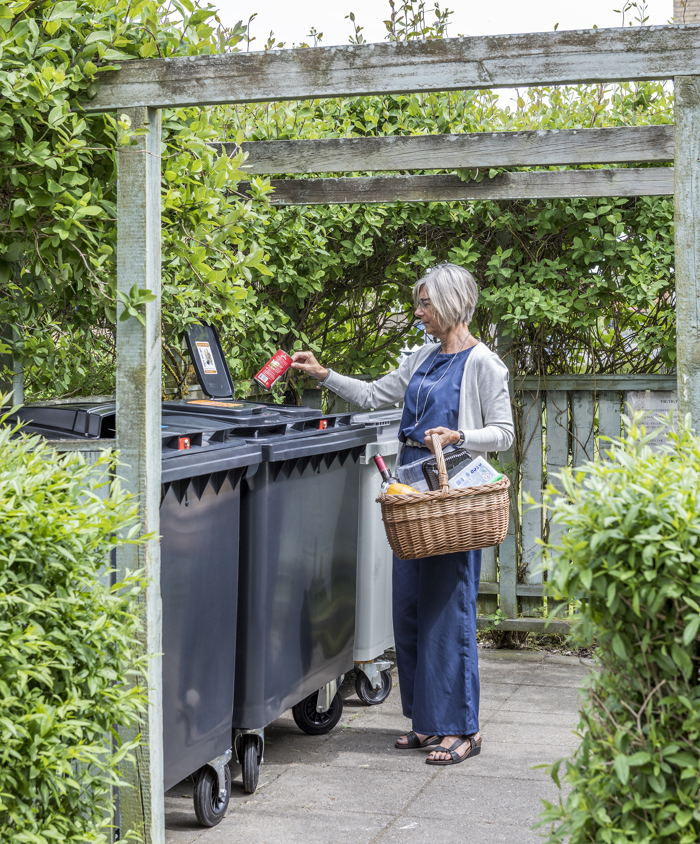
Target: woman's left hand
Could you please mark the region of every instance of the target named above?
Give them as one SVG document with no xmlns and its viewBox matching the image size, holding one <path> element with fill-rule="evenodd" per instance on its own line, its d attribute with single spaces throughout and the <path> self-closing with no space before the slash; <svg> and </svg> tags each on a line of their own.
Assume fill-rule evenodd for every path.
<svg viewBox="0 0 700 844">
<path fill-rule="evenodd" d="M 430 451 L 434 452 L 432 437 L 433 433 L 439 435 L 441 445 L 443 448 L 448 445 L 457 443 L 460 438 L 459 432 L 443 427 L 437 427 L 426 430 L 425 437 L 425 442 Z"/>
</svg>

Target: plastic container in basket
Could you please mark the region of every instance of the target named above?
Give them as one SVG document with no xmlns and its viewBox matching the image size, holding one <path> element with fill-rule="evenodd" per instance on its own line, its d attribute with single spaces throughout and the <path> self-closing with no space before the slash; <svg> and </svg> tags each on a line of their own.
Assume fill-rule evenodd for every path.
<svg viewBox="0 0 700 844">
<path fill-rule="evenodd" d="M 497 545 L 505 540 L 509 519 L 509 481 L 506 477 L 495 483 L 455 490 L 450 488 L 440 441 L 438 435 L 433 435 L 433 443 L 438 464 L 440 483 L 440 491 L 394 495 L 380 494 L 377 500 L 381 505 L 383 522 L 389 544 L 397 558 L 405 560 L 425 558 L 443 554 L 481 549 Z"/>
</svg>

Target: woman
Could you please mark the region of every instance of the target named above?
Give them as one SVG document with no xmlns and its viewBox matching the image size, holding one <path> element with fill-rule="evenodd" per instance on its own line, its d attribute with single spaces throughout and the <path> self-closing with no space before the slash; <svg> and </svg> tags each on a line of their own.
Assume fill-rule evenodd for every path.
<svg viewBox="0 0 700 844">
<path fill-rule="evenodd" d="M 507 449 L 512 443 L 514 431 L 508 387 L 508 371 L 500 358 L 472 336 L 468 328 L 477 303 L 478 289 L 471 274 L 459 266 L 445 263 L 434 268 L 415 284 L 413 292 L 416 316 L 439 345 L 427 344 L 402 362 L 398 369 L 371 383 L 343 376 L 321 365 L 311 352 L 295 352 L 292 366 L 317 378 L 325 387 L 362 408 L 375 408 L 405 400 L 399 435 L 402 444 L 398 458 L 399 466 L 428 457 L 433 434 L 439 435 L 442 446 L 453 445 L 466 448 L 473 457 Z M 434 748 L 425 761 L 433 765 L 457 764 L 481 751 L 478 720 L 479 682 L 476 637 L 476 608 L 481 562 L 481 550 L 408 561 L 393 559 L 393 619 L 403 714 L 412 720 L 412 730 L 395 742 L 398 749 Z"/>
</svg>

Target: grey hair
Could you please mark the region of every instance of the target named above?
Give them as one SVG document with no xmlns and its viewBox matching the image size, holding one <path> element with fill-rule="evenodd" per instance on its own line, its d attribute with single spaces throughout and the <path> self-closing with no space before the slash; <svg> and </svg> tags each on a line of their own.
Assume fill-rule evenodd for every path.
<svg viewBox="0 0 700 844">
<path fill-rule="evenodd" d="M 478 301 L 478 287 L 472 275 L 465 268 L 449 263 L 442 263 L 428 270 L 424 276 L 415 283 L 413 290 L 414 307 L 418 307 L 420 290 L 424 287 L 436 315 L 441 329 L 449 329 L 462 323 L 470 324 Z"/>
</svg>

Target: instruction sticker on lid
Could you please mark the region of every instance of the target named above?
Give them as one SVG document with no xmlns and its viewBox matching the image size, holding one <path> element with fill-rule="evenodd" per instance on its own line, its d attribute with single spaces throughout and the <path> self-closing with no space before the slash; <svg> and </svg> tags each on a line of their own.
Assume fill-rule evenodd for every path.
<svg viewBox="0 0 700 844">
<path fill-rule="evenodd" d="M 197 341 L 196 345 L 202 364 L 204 374 L 208 374 L 217 375 L 217 370 L 209 342 Z"/>
<path fill-rule="evenodd" d="M 204 405 L 208 406 L 223 407 L 231 407 L 235 408 L 239 407 L 243 407 L 243 403 L 227 402 L 212 400 L 193 400 L 188 402 L 188 404 Z"/>
</svg>

